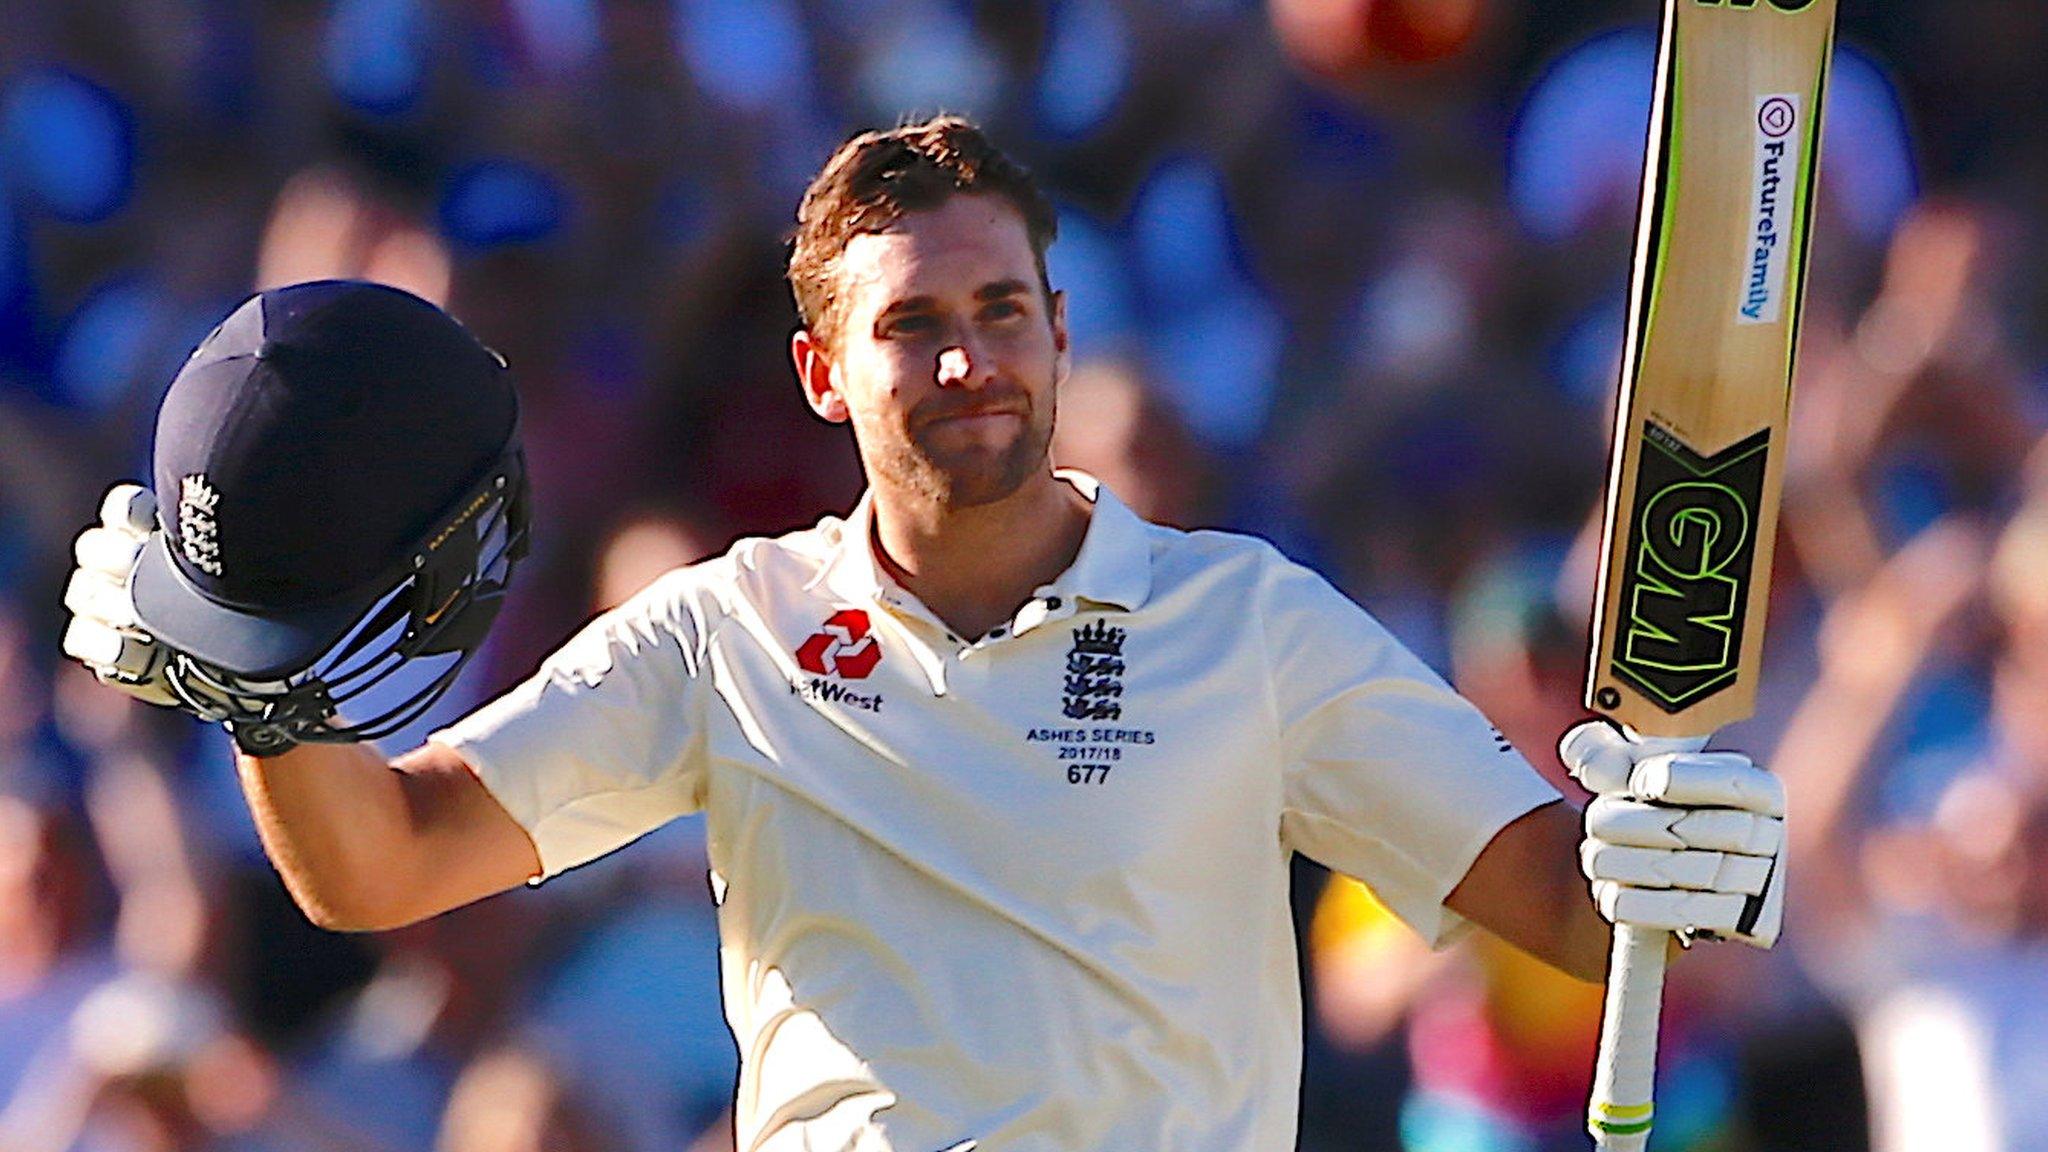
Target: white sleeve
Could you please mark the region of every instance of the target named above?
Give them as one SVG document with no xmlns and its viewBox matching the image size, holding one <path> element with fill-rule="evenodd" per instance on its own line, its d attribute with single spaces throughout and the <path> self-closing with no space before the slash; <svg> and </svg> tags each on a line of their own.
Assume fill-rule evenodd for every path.
<svg viewBox="0 0 2048 1152">
<path fill-rule="evenodd" d="M 528 680 L 428 739 L 458 751 L 494 797 L 532 837 L 546 877 L 592 860 L 702 806 L 706 763 L 705 708 L 714 695 L 703 656 L 709 623 L 696 576 L 688 568 L 663 578 L 629 601 L 592 621 L 546 660 Z"/>
<path fill-rule="evenodd" d="M 1464 922 L 1442 905 L 1482 850 L 1507 823 L 1560 795 L 1506 742 L 1482 715 L 1368 615 L 1313 572 L 1276 558 L 1265 581 L 1262 609 L 1282 744 L 1283 844 L 1366 884 L 1385 905 L 1434 947 L 1451 940 Z"/>
</svg>

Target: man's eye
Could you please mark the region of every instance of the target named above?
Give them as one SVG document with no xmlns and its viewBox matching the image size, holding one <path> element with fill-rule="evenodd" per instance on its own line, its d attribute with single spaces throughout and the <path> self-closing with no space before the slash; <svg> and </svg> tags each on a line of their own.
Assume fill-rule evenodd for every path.
<svg viewBox="0 0 2048 1152">
<path fill-rule="evenodd" d="M 982 315 L 985 320 L 999 320 L 1023 315 L 1023 307 L 1013 300 L 1002 300 L 989 303 L 982 311 Z"/>
<path fill-rule="evenodd" d="M 898 318 L 889 325 L 888 330 L 889 334 L 916 335 L 928 334 L 936 329 L 936 318 L 925 315 L 911 315 Z"/>
</svg>

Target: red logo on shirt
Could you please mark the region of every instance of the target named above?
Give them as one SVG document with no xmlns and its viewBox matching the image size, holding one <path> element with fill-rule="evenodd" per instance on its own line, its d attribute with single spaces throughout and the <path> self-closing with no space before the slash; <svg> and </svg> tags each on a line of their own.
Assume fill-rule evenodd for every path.
<svg viewBox="0 0 2048 1152">
<path fill-rule="evenodd" d="M 870 674 L 882 657 L 877 639 L 870 635 L 870 622 L 866 612 L 858 609 L 844 609 L 830 617 L 819 632 L 809 637 L 795 652 L 798 663 L 805 671 L 822 675 L 834 675 L 847 679 L 863 679 Z"/>
</svg>

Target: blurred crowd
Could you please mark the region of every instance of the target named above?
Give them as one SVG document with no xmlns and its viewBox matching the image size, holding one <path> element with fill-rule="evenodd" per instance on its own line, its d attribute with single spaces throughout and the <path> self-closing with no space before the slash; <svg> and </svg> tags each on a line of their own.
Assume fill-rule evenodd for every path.
<svg viewBox="0 0 2048 1152">
<path fill-rule="evenodd" d="M 1045 179 L 1063 212 L 1051 276 L 1069 295 L 1080 365 L 1062 397 L 1056 459 L 1091 470 L 1153 519 L 1258 532 L 1327 574 L 1471 696 L 1563 788 L 1551 743 L 1578 715 L 1598 503 L 1653 65 L 1655 3 L 1637 0 L 54 0 L 0 4 L 0 1150 L 592 1152 L 727 1148 L 734 1051 L 721 1019 L 701 831 L 686 822 L 550 884 L 380 937 L 333 937 L 305 925 L 260 857 L 221 733 L 132 706 L 56 658 L 70 543 L 112 480 L 146 475 L 155 403 L 186 351 L 251 290 L 325 275 L 382 279 L 443 303 L 513 364 L 537 495 L 536 550 L 485 653 L 439 718 L 503 689 L 577 624 L 669 567 L 851 505 L 861 483 L 849 440 L 808 416 L 785 360 L 794 314 L 780 272 L 799 190 L 851 132 L 942 109 L 972 114 Z M 1760 715 L 1724 735 L 1784 775 L 1792 796 L 1791 918 L 1776 953 L 1700 947 L 1673 969 L 1658 1108 L 1659 1149 L 2048 1149 L 2048 301 L 2046 8 L 1988 0 L 1844 0 Z M 1297 888 L 1311 1016 L 1302 1148 L 1506 1152 L 1577 1148 L 1600 995 L 1486 941 L 1431 955 L 1357 885 L 1301 865 Z"/>
</svg>

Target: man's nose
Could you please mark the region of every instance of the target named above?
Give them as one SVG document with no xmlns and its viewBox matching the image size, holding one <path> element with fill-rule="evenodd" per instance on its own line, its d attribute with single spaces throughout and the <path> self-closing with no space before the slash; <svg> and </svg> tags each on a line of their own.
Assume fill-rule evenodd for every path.
<svg viewBox="0 0 2048 1152">
<path fill-rule="evenodd" d="M 966 343 L 957 343 L 942 350 L 936 358 L 935 379 L 940 388 L 978 385 L 981 381 L 982 369 L 976 354 Z"/>
</svg>

